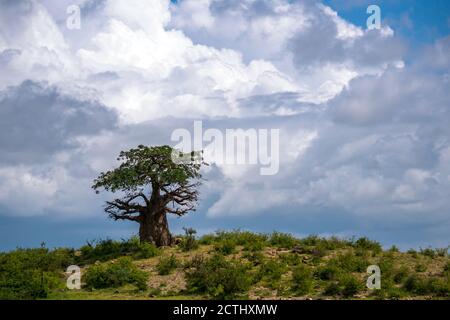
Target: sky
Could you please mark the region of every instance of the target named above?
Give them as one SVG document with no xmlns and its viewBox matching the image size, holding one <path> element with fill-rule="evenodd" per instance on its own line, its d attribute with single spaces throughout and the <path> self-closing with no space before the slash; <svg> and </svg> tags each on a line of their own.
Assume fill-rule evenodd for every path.
<svg viewBox="0 0 450 320">
<path fill-rule="evenodd" d="M 169 223 L 174 233 L 181 233 L 183 227 L 194 227 L 201 234 L 223 229 L 238 229 L 265 232 L 276 230 L 300 236 L 310 235 L 350 237 L 367 236 L 387 246 L 396 245 L 402 249 L 425 247 L 447 247 L 450 242 L 450 2 L 443 0 L 424 1 L 260 0 L 0 0 L 0 250 L 38 246 L 44 241 L 48 247 L 79 246 L 89 240 L 104 238 L 128 238 L 138 230 L 134 223 L 110 221 L 103 211 L 104 202 L 115 196 L 107 193 L 95 194 L 91 188 L 93 179 L 101 172 L 116 167 L 118 152 L 140 145 L 174 145 L 170 135 L 177 128 L 192 130 L 194 120 L 202 120 L 204 128 L 231 129 L 280 129 L 280 162 L 278 174 L 262 176 L 255 165 L 228 165 L 213 163 L 202 172 L 206 180 L 200 190 L 201 200 L 197 211 L 180 218 L 170 218 Z M 367 6 L 377 4 L 381 14 L 381 28 L 367 28 Z M 71 28 L 73 20 L 73 5 L 80 7 L 80 28 Z"/>
</svg>

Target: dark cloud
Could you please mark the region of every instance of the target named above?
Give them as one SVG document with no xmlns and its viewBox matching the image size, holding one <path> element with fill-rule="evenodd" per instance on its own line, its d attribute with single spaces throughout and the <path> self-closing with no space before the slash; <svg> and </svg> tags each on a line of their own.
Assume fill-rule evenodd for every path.
<svg viewBox="0 0 450 320">
<path fill-rule="evenodd" d="M 16 163 L 20 162 L 31 163 L 40 161 L 60 151 L 77 146 L 76 138 L 88 135 L 94 135 L 106 129 L 113 129 L 116 125 L 117 118 L 115 113 L 99 103 L 95 101 L 79 99 L 60 92 L 56 87 L 32 81 L 26 81 L 15 87 L 10 87 L 0 93 L 0 146 L 1 150 L 0 161 Z"/>
</svg>

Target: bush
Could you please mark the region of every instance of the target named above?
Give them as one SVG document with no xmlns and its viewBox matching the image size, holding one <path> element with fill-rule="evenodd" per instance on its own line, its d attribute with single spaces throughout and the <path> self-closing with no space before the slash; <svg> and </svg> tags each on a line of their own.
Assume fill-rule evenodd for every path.
<svg viewBox="0 0 450 320">
<path fill-rule="evenodd" d="M 420 277 L 417 275 L 413 274 L 408 277 L 405 281 L 402 286 L 404 290 L 410 293 L 422 295 L 420 294 L 426 294 L 428 290 L 427 289 L 427 285 L 424 279 L 425 278 Z"/>
<path fill-rule="evenodd" d="M 414 249 L 410 249 L 406 252 L 409 254 L 414 258 L 417 258 L 418 256 L 418 254 L 416 250 Z"/>
<path fill-rule="evenodd" d="M 269 285 L 273 285 L 273 283 L 281 279 L 282 275 L 287 271 L 287 267 L 284 263 L 271 259 L 265 262 L 265 263 L 261 265 L 260 270 L 259 268 L 258 278 L 261 279 L 267 280 L 267 281 Z"/>
<path fill-rule="evenodd" d="M 270 245 L 274 246 L 279 248 L 290 249 L 294 248 L 298 243 L 299 245 L 299 240 L 294 237 L 290 234 L 277 232 L 273 232 L 270 236 L 269 241 Z"/>
<path fill-rule="evenodd" d="M 171 255 L 167 257 L 161 257 L 156 267 L 157 270 L 159 275 L 167 275 L 169 274 L 179 266 L 179 263 L 174 254 Z"/>
<path fill-rule="evenodd" d="M 220 253 L 224 255 L 229 255 L 235 252 L 236 247 L 236 243 L 234 239 L 230 238 L 226 238 L 220 242 L 215 244 L 214 248 L 216 252 Z"/>
<path fill-rule="evenodd" d="M 121 258 L 116 261 L 104 264 L 96 264 L 89 267 L 84 276 L 86 288 L 91 289 L 114 288 L 120 287 L 126 284 L 134 284 L 139 290 L 143 290 L 147 289 L 147 273 L 137 268 L 132 262 L 131 258 Z"/>
<path fill-rule="evenodd" d="M 436 278 L 432 278 L 428 280 L 427 284 L 427 288 L 428 292 L 434 295 L 444 297 L 449 297 L 450 295 L 450 279 L 445 279 L 447 280 Z"/>
<path fill-rule="evenodd" d="M 335 282 L 331 282 L 325 287 L 324 294 L 330 296 L 334 296 L 339 294 L 341 290 L 340 286 Z"/>
<path fill-rule="evenodd" d="M 252 278 L 249 273 L 249 267 L 246 265 L 237 261 L 227 261 L 223 256 L 215 254 L 207 260 L 198 258 L 190 263 L 191 267 L 185 271 L 188 292 L 195 293 L 206 294 L 217 299 L 230 299 L 234 297 L 238 294 L 248 290 L 252 282 Z"/>
<path fill-rule="evenodd" d="M 106 261 L 123 256 L 130 256 L 137 259 L 142 259 L 154 257 L 158 255 L 159 251 L 153 244 L 147 243 L 141 243 L 137 237 L 133 237 L 128 240 L 117 241 L 109 239 L 89 242 L 84 246 L 80 248 L 81 255 L 78 259 L 78 264 L 90 264 L 99 261 Z"/>
<path fill-rule="evenodd" d="M 433 259 L 436 257 L 436 252 L 432 248 L 428 248 L 424 249 L 420 248 L 420 254 L 421 254 L 425 256 L 429 257 Z"/>
<path fill-rule="evenodd" d="M 338 268 L 349 273 L 354 272 L 366 272 L 366 270 L 369 265 L 368 261 L 363 257 L 352 255 L 354 254 L 348 253 L 346 254 L 342 254 L 337 257 L 330 260 L 329 263 L 330 265 L 334 265 Z"/>
<path fill-rule="evenodd" d="M 7 253 L 0 253 L 0 299 L 31 299 L 46 298 L 50 290 L 63 287 L 63 280 L 62 271 L 68 266 L 73 264 L 74 256 L 74 251 L 70 249 L 56 249 L 51 251 L 43 247 L 38 249 L 20 249 Z"/>
<path fill-rule="evenodd" d="M 281 261 L 289 266 L 297 266 L 302 263 L 302 259 L 298 254 L 292 253 L 284 253 L 279 255 L 279 258 Z"/>
<path fill-rule="evenodd" d="M 313 274 L 311 270 L 307 267 L 303 265 L 300 265 L 294 269 L 292 276 L 292 285 L 291 287 L 293 292 L 296 294 L 304 295 L 309 293 L 311 290 L 313 286 Z"/>
<path fill-rule="evenodd" d="M 341 293 L 342 293 L 344 297 L 352 297 L 358 293 L 362 288 L 362 283 L 356 278 L 354 276 L 348 275 L 349 276 L 345 276 L 341 279 L 340 279 L 339 283 L 342 289 L 341 288 Z"/>
<path fill-rule="evenodd" d="M 393 244 L 389 250 L 391 252 L 392 252 L 396 253 L 400 251 L 398 247 L 394 245 Z"/>
<path fill-rule="evenodd" d="M 447 257 L 448 255 L 448 253 L 449 247 L 445 248 L 436 248 L 435 251 L 436 256 L 441 257 Z"/>
<path fill-rule="evenodd" d="M 132 253 L 133 258 L 138 259 L 146 259 L 158 256 L 160 253 L 159 249 L 153 244 L 149 243 L 143 243 L 138 245 L 136 250 Z"/>
<path fill-rule="evenodd" d="M 378 253 L 382 252 L 382 247 L 380 243 L 371 240 L 366 237 L 361 237 L 355 242 L 354 242 L 353 246 L 356 248 L 358 248 L 366 250 L 370 250 L 376 253 Z"/>
<path fill-rule="evenodd" d="M 422 263 L 418 263 L 417 265 L 416 263 L 415 270 L 417 272 L 425 272 L 427 270 L 427 266 L 426 265 Z"/>
<path fill-rule="evenodd" d="M 183 228 L 185 232 L 185 235 L 181 243 L 180 242 L 180 247 L 183 252 L 186 252 L 197 249 L 199 245 L 197 239 L 196 241 L 195 234 L 197 233 L 195 229 L 189 228 Z"/>
<path fill-rule="evenodd" d="M 408 276 L 410 273 L 409 267 L 403 266 L 398 269 L 394 271 L 393 277 L 393 281 L 398 284 L 403 282 Z"/>
<path fill-rule="evenodd" d="M 245 258 L 255 266 L 257 266 L 263 264 L 265 260 L 264 254 L 258 251 L 254 252 L 250 252 L 244 253 L 243 257 Z"/>
<path fill-rule="evenodd" d="M 450 261 L 447 261 L 445 265 L 444 266 L 443 270 L 444 274 L 450 274 Z"/>
<path fill-rule="evenodd" d="M 317 269 L 315 273 L 315 276 L 321 280 L 333 280 L 337 279 L 340 274 L 340 270 L 337 266 L 333 265 L 327 265 L 323 267 Z"/>
</svg>

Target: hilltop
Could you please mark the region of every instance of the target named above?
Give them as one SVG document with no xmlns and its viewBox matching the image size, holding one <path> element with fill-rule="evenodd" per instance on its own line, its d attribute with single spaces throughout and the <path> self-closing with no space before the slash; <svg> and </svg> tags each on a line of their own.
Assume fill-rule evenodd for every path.
<svg viewBox="0 0 450 320">
<path fill-rule="evenodd" d="M 142 244 L 135 238 L 124 241 L 106 240 L 89 243 L 78 249 L 61 248 L 50 250 L 46 248 L 22 249 L 0 254 L 0 299 L 316 299 L 448 299 L 450 295 L 450 261 L 447 249 L 426 249 L 401 252 L 395 247 L 385 250 L 377 242 L 364 238 L 355 239 L 323 238 L 315 236 L 299 239 L 285 233 L 260 234 L 241 231 L 219 232 L 196 239 L 194 230 L 187 230 L 187 235 L 178 238 L 178 245 L 171 247 L 157 248 L 150 244 Z M 82 289 L 70 290 L 65 287 L 67 275 L 63 273 L 69 265 L 79 265 L 82 273 Z M 369 290 L 366 286 L 368 265 L 378 265 L 381 270 L 381 290 Z"/>
</svg>

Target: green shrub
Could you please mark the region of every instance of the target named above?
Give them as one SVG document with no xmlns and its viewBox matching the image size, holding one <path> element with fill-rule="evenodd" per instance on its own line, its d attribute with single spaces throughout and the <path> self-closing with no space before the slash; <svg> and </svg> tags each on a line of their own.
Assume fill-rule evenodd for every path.
<svg viewBox="0 0 450 320">
<path fill-rule="evenodd" d="M 279 248 L 290 249 L 294 248 L 298 243 L 299 245 L 299 240 L 290 234 L 286 233 L 274 232 L 270 235 L 269 240 L 268 240 L 271 246 L 274 246 Z"/>
<path fill-rule="evenodd" d="M 437 296 L 444 297 L 449 297 L 450 295 L 450 279 L 429 278 L 427 284 L 427 291 L 432 294 Z"/>
<path fill-rule="evenodd" d="M 395 270 L 395 259 L 391 256 L 388 254 L 384 254 L 381 258 L 378 263 L 379 268 L 380 266 L 381 273 L 383 278 L 387 278 L 392 277 L 393 274 Z"/>
<path fill-rule="evenodd" d="M 341 270 L 335 265 L 330 264 L 332 265 L 328 265 L 318 268 L 315 272 L 315 276 L 321 280 L 333 280 L 337 279 L 341 272 Z"/>
<path fill-rule="evenodd" d="M 99 261 L 108 261 L 123 256 L 130 256 L 137 259 L 142 259 L 154 257 L 158 255 L 159 251 L 153 244 L 147 243 L 141 243 L 137 237 L 133 237 L 128 240 L 117 241 L 109 239 L 89 242 L 84 246 L 80 248 L 81 255 L 78 259 L 77 263 L 82 265 L 85 264 L 90 264 Z"/>
<path fill-rule="evenodd" d="M 339 280 L 339 284 L 341 288 L 341 293 L 342 293 L 344 297 L 352 297 L 358 293 L 362 288 L 362 283 L 355 277 L 351 275 L 346 275 L 348 276 L 344 276 Z"/>
<path fill-rule="evenodd" d="M 342 254 L 334 258 L 329 261 L 329 264 L 333 264 L 340 269 L 349 273 L 354 272 L 366 272 L 367 268 L 369 265 L 369 263 L 364 257 L 356 256 L 350 253 L 345 253 L 347 254 Z"/>
<path fill-rule="evenodd" d="M 393 281 L 398 284 L 403 282 L 408 276 L 410 273 L 409 267 L 403 266 L 394 271 L 393 276 Z"/>
<path fill-rule="evenodd" d="M 395 252 L 396 253 L 400 251 L 398 247 L 394 245 L 393 244 L 389 250 L 391 252 Z"/>
<path fill-rule="evenodd" d="M 259 270 L 259 277 L 260 279 L 264 279 L 268 281 L 269 285 L 276 281 L 280 280 L 282 276 L 287 270 L 287 265 L 282 262 L 277 261 L 272 259 L 270 259 L 261 265 L 261 266 Z"/>
<path fill-rule="evenodd" d="M 229 299 L 234 298 L 237 294 L 242 293 L 249 289 L 253 279 L 249 273 L 249 267 L 238 261 L 228 261 L 222 256 L 217 254 L 207 259 L 198 259 L 190 264 L 193 266 L 185 271 L 188 292 L 194 293 L 205 294 L 217 299 Z"/>
<path fill-rule="evenodd" d="M 312 290 L 313 286 L 313 274 L 310 268 L 307 267 L 303 265 L 299 265 L 293 270 L 292 279 L 292 283 L 291 287 L 293 292 L 296 294 L 303 295 L 307 294 Z"/>
<path fill-rule="evenodd" d="M 215 244 L 214 247 L 215 251 L 224 255 L 229 255 L 235 252 L 236 247 L 236 243 L 234 239 L 230 238 L 227 238 Z"/>
<path fill-rule="evenodd" d="M 200 239 L 198 241 L 199 244 L 202 245 L 211 245 L 215 242 L 216 238 L 214 234 L 207 234 L 200 237 Z"/>
<path fill-rule="evenodd" d="M 258 251 L 254 252 L 248 252 L 244 253 L 243 257 L 245 258 L 255 266 L 258 266 L 263 264 L 265 260 L 264 254 L 262 252 Z"/>
<path fill-rule="evenodd" d="M 146 259 L 158 256 L 160 253 L 159 249 L 153 244 L 149 243 L 141 243 L 137 248 L 132 254 L 133 258 L 138 259 Z"/>
<path fill-rule="evenodd" d="M 167 275 L 171 273 L 173 271 L 179 266 L 179 262 L 176 258 L 174 254 L 171 255 L 166 257 L 162 257 L 160 258 L 158 263 L 156 266 L 156 271 L 157 269 L 159 275 Z"/>
<path fill-rule="evenodd" d="M 325 295 L 332 296 L 338 295 L 341 291 L 341 289 L 338 283 L 334 282 L 331 282 L 326 285 L 324 292 Z"/>
<path fill-rule="evenodd" d="M 420 248 L 420 254 L 428 257 L 434 259 L 436 256 L 436 252 L 432 248 L 428 248 L 424 249 Z"/>
<path fill-rule="evenodd" d="M 366 237 L 362 237 L 360 238 L 354 242 L 353 246 L 356 248 L 364 249 L 366 250 L 370 250 L 376 253 L 378 253 L 382 252 L 382 247 L 380 243 L 371 240 Z"/>
<path fill-rule="evenodd" d="M 414 258 L 417 258 L 418 256 L 418 252 L 414 249 L 410 249 L 406 252 L 409 254 Z"/>
<path fill-rule="evenodd" d="M 31 299 L 46 298 L 50 290 L 63 287 L 63 277 L 62 273 L 65 268 L 73 263 L 74 259 L 74 250 L 70 249 L 56 249 L 51 251 L 43 247 L 38 249 L 20 249 L 6 253 L 0 253 L 0 299 Z"/>
<path fill-rule="evenodd" d="M 412 275 L 411 275 L 404 281 L 403 286 L 402 286 L 404 290 L 410 293 L 421 295 L 422 294 L 426 294 L 428 290 L 426 282 L 424 278 L 419 276 L 415 274 Z"/>
<path fill-rule="evenodd" d="M 147 287 L 146 280 L 147 282 L 147 273 L 137 268 L 132 262 L 131 258 L 121 258 L 116 261 L 102 264 L 96 264 L 89 267 L 84 275 L 84 277 L 86 288 L 91 289 L 114 288 L 120 287 L 126 284 L 133 284 L 140 290 L 145 290 Z"/>
<path fill-rule="evenodd" d="M 197 233 L 195 229 L 189 228 L 183 228 L 185 232 L 185 235 L 181 243 L 180 242 L 180 247 L 183 252 L 186 252 L 197 249 L 199 245 L 197 239 L 196 241 L 195 234 Z"/>
<path fill-rule="evenodd" d="M 425 272 L 427 270 L 427 266 L 426 265 L 422 263 L 418 263 L 417 265 L 416 263 L 415 270 L 417 272 Z"/>
<path fill-rule="evenodd" d="M 279 258 L 281 261 L 289 266 L 297 266 L 302 263 L 302 259 L 298 254 L 292 253 L 282 253 L 284 254 L 280 254 Z"/>
<path fill-rule="evenodd" d="M 447 261 L 445 265 L 444 266 L 443 270 L 444 274 L 450 274 L 450 261 Z"/>
<path fill-rule="evenodd" d="M 448 255 L 448 253 L 449 247 L 445 247 L 447 248 L 436 248 L 435 251 L 436 256 L 441 257 L 447 257 Z"/>
</svg>

